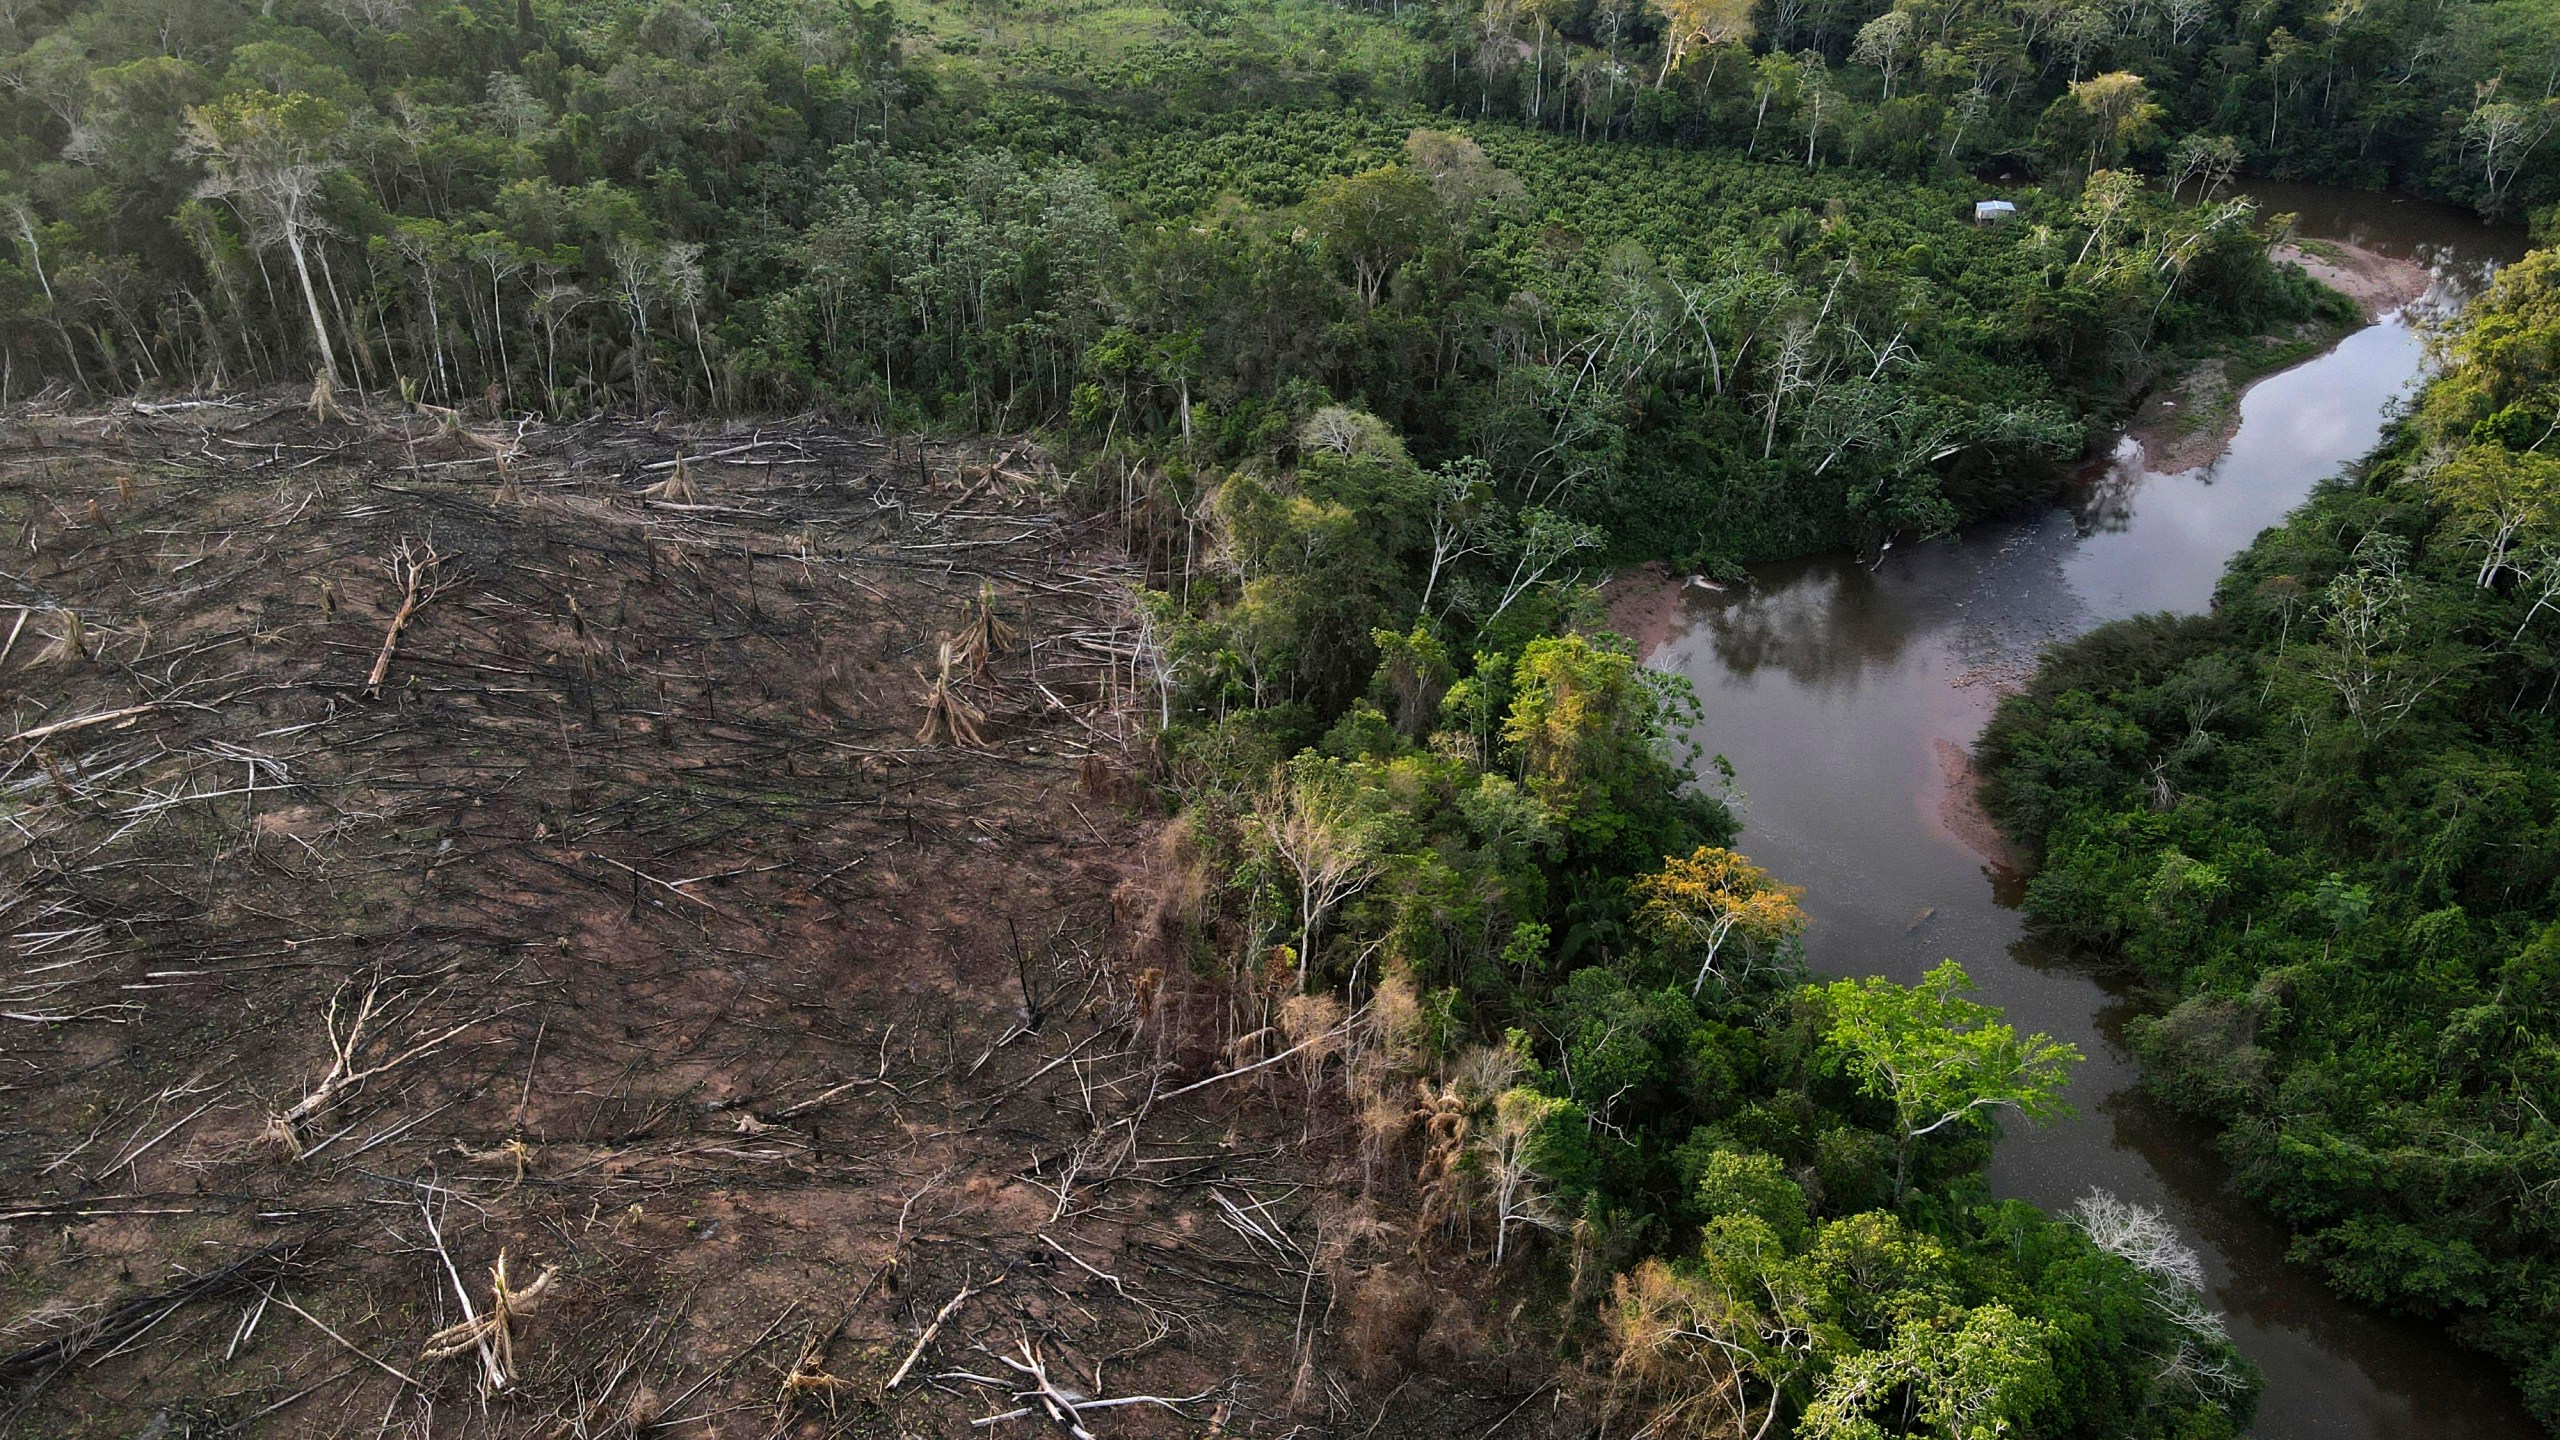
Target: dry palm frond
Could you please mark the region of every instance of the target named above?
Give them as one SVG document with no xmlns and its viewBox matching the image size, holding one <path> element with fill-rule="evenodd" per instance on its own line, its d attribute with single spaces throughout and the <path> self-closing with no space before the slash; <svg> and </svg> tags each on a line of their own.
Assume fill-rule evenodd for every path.
<svg viewBox="0 0 2560 1440">
<path fill-rule="evenodd" d="M 1462 1170 L 1472 1129 L 1472 1117 L 1457 1084 L 1436 1087 L 1417 1081 L 1415 1113 L 1425 1130 L 1425 1151 L 1416 1180 L 1423 1201 L 1417 1227 L 1426 1232 L 1452 1219 L 1461 1202 L 1466 1178 Z"/>
<path fill-rule="evenodd" d="M 1226 1064 L 1231 1068 L 1241 1067 L 1260 1057 L 1267 1043 L 1277 1038 L 1280 1032 L 1276 1026 L 1264 1026 L 1240 1035 L 1224 1044 L 1222 1051 Z"/>
<path fill-rule="evenodd" d="M 958 637 L 957 648 L 960 658 L 974 671 L 983 670 L 992 657 L 1005 653 L 1011 646 L 1017 635 L 1016 627 L 995 615 L 993 586 L 983 582 L 968 620 Z"/>
<path fill-rule="evenodd" d="M 699 502 L 699 491 L 690 475 L 686 458 L 680 454 L 676 458 L 672 471 L 667 478 L 645 489 L 642 493 L 647 499 L 690 504 Z"/>
<path fill-rule="evenodd" d="M 1279 1027 L 1291 1042 L 1310 1041 L 1312 1053 L 1328 1057 L 1340 1048 L 1338 1038 L 1329 1038 L 1341 1024 L 1345 1011 L 1340 999 L 1330 994 L 1295 994 L 1282 1002 L 1279 1008 Z"/>
<path fill-rule="evenodd" d="M 1416 1117 L 1415 1110 L 1390 1093 L 1375 1093 L 1366 1097 L 1356 1117 L 1364 1187 L 1373 1184 L 1386 1159 L 1410 1131 Z"/>
<path fill-rule="evenodd" d="M 500 451 L 491 456 L 499 474 L 499 484 L 492 502 L 498 506 L 519 505 L 525 503 L 525 498 L 516 480 L 511 462 L 513 451 Z"/>
<path fill-rule="evenodd" d="M 1346 1011 L 1340 999 L 1329 993 L 1290 995 L 1278 1008 L 1278 1025 L 1297 1053 L 1294 1064 L 1301 1082 L 1312 1092 L 1321 1077 L 1326 1062 L 1343 1050 L 1342 1023 Z"/>
<path fill-rule="evenodd" d="M 66 608 L 62 613 L 62 627 L 52 642 L 34 658 L 37 665 L 68 664 L 76 665 L 89 660 L 91 653 L 87 626 L 78 612 Z"/>
<path fill-rule="evenodd" d="M 330 421 L 349 424 L 349 418 L 337 401 L 335 383 L 325 371 L 314 376 L 308 407 L 309 417 L 314 424 Z"/>
<path fill-rule="evenodd" d="M 981 728 L 987 716 L 959 695 L 953 673 L 957 659 L 953 640 L 943 640 L 939 652 L 939 673 L 929 679 L 924 694 L 925 716 L 917 738 L 925 744 L 948 743 L 970 746 L 984 745 Z"/>
<path fill-rule="evenodd" d="M 492 1269 L 492 1294 L 487 1310 L 430 1336 L 422 1349 L 425 1360 L 444 1360 L 477 1350 L 483 1354 L 493 1378 L 500 1383 L 511 1382 L 516 1374 L 511 1344 L 518 1322 L 535 1311 L 548 1293 L 559 1267 L 547 1265 L 531 1284 L 516 1289 L 509 1279 L 507 1253 L 502 1249 Z"/>
<path fill-rule="evenodd" d="M 1649 1260 L 1615 1279 L 1614 1303 L 1602 1311 L 1614 1356 L 1603 1406 L 1605 1414 L 1641 1420 L 1639 1433 L 1681 1440 L 1685 1437 L 1720 1437 L 1754 1433 L 1752 1397 L 1742 1383 L 1749 1371 L 1733 1362 L 1736 1352 L 1748 1354 L 1746 1336 L 1758 1340 L 1756 1316 L 1703 1282 L 1683 1275 L 1658 1260 Z"/>
<path fill-rule="evenodd" d="M 455 1144 L 455 1151 L 467 1160 L 477 1164 L 512 1163 L 515 1173 L 510 1187 L 520 1186 L 540 1151 L 518 1136 L 487 1150 L 475 1150 L 459 1141 Z"/>
<path fill-rule="evenodd" d="M 814 1394 L 827 1396 L 831 1405 L 835 1392 L 853 1387 L 853 1382 L 825 1371 L 823 1361 L 826 1339 L 813 1333 L 808 1339 L 790 1370 L 783 1375 L 778 1389 L 777 1404 L 787 1410 L 799 1397 Z"/>
</svg>

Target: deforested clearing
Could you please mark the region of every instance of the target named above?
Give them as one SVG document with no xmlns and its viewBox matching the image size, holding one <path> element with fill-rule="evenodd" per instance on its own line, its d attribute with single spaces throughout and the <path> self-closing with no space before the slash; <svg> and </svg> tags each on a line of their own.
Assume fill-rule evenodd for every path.
<svg viewBox="0 0 2560 1440">
<path fill-rule="evenodd" d="M 970 1433 L 1251 1434 L 1348 1414 L 1340 1350 L 1369 1296 L 1392 1295 L 1427 1364 L 1357 1415 L 1381 1436 L 1457 1415 L 1487 1425 L 1528 1396 L 1502 1356 L 1425 1331 L 1450 1292 L 1335 1093 L 1345 1045 L 1312 1050 L 1171 963 L 1180 931 L 1211 923 L 1137 768 L 1136 616 L 1119 538 L 1029 446 L 926 441 L 812 424 L 479 426 L 357 406 L 343 393 L 320 415 L 298 397 L 17 414 L 0 444 L 12 604 L 1 612 L 0 1105 L 3 1434 L 373 1433 L 390 1408 L 437 1433 L 542 1436 Z M 966 707 L 971 734 L 918 739 L 930 704 Z"/>
</svg>

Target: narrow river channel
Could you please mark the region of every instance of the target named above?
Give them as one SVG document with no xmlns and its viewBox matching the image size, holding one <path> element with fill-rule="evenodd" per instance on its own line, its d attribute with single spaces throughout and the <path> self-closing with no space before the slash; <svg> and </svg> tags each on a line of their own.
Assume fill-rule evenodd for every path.
<svg viewBox="0 0 2560 1440">
<path fill-rule="evenodd" d="M 1810 962 L 1825 974 L 1881 973 L 1908 981 L 1942 958 L 1956 957 L 2017 1026 L 2076 1042 L 2087 1057 L 2072 1087 L 2079 1118 L 2040 1129 L 2014 1125 L 1991 1170 L 1998 1192 L 2060 1209 L 2095 1188 L 2166 1209 L 2205 1258 L 2215 1299 L 2268 1381 L 2256 1433 L 2271 1440 L 2526 1440 L 2539 1434 L 2498 1369 L 2426 1328 L 2377 1317 L 2332 1298 L 2314 1271 L 2285 1261 L 2286 1235 L 2230 1191 L 2208 1135 L 2148 1101 L 2119 1033 L 2128 1009 L 2105 979 L 2038 954 L 2015 907 L 2021 885 L 1965 796 L 1967 754 L 2004 685 L 2023 677 L 2041 647 L 2129 613 L 2202 609 L 2228 558 L 2376 442 L 2388 411 L 2419 375 L 2424 354 L 2411 325 L 2395 314 L 2248 391 L 2230 450 L 2202 470 L 2151 474 L 2131 441 L 2089 474 L 2070 502 L 2036 518 L 1985 527 L 1954 542 L 1897 548 L 1872 569 L 1840 556 L 1757 568 L 1748 587 L 1688 590 L 1649 659 L 1694 680 L 1705 711 L 1697 741 L 1735 764 L 1746 796 L 1743 851 L 1808 892 Z M 2485 228 L 2465 213 L 2361 193 L 2262 186 L 2262 205 L 2301 214 L 2300 233 L 2421 261 L 2437 278 L 2425 306 L 2456 303 L 2524 245 L 2520 233 Z"/>
</svg>

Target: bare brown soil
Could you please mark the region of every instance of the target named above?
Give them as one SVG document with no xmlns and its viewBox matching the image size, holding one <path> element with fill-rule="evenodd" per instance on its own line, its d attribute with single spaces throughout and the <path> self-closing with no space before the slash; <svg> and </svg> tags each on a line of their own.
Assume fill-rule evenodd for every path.
<svg viewBox="0 0 2560 1440">
<path fill-rule="evenodd" d="M 1416 1238 L 1391 1177 L 1413 1171 L 1392 1123 L 1360 1155 L 1322 1051 L 1225 1079 L 1283 1042 L 1233 1044 L 1232 1001 L 1190 974 L 1209 920 L 1134 771 L 1129 576 L 1110 525 L 1075 519 L 1029 447 L 937 444 L 806 425 L 689 433 L 631 422 L 525 429 L 374 415 L 317 423 L 285 402 L 12 416 L 0 455 L 0 1087 L 0 1435 L 1034 1435 L 1067 1403 L 1095 1435 L 1539 1432 L 1557 1423 L 1545 1348 L 1514 1345 L 1474 1263 Z M 985 745 L 920 744 L 926 675 L 981 597 L 1012 643 L 952 676 Z M 491 1271 L 503 1256 L 517 1300 L 497 1316 Z"/>
<path fill-rule="evenodd" d="M 2271 260 L 2299 265 L 2311 276 L 2355 301 L 2371 321 L 2418 300 L 2428 289 L 2432 279 L 2424 265 L 2342 242 L 2322 241 L 2312 243 L 2279 245 L 2269 250 Z"/>
<path fill-rule="evenodd" d="M 2217 357 L 2197 364 L 2171 382 L 2155 388 L 2138 407 L 2125 432 L 2142 447 L 2142 467 L 2153 474 L 2177 474 L 2207 466 L 2226 452 L 2241 423 L 2239 401 L 2242 391 L 2233 385 L 2224 361 Z"/>
<path fill-rule="evenodd" d="M 1687 582 L 1685 578 L 1672 576 L 1664 564 L 1655 560 L 1612 574 L 1600 589 L 1607 604 L 1609 629 L 1633 641 L 1639 656 L 1648 656 L 1666 640 L 1678 616 L 1679 600 Z"/>
<path fill-rule="evenodd" d="M 1632 640 L 1639 656 L 1648 656 L 1669 639 L 1681 621 L 1683 598 L 1689 590 L 1700 587 L 1719 588 L 1699 576 L 1675 574 L 1662 562 L 1650 561 L 1612 574 L 1602 583 L 1601 594 L 1608 608 L 1609 629 Z"/>
<path fill-rule="evenodd" d="M 1999 870 L 2017 873 L 2024 869 L 2021 858 L 1981 802 L 1983 778 L 1973 756 L 1962 746 L 1941 738 L 1932 743 L 1940 774 L 1934 816 L 1939 827 L 1980 859 Z"/>
</svg>

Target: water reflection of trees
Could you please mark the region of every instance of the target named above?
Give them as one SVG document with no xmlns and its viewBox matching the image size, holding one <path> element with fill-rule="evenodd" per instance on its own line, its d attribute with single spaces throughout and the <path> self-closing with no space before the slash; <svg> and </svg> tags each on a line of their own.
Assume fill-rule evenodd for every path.
<svg viewBox="0 0 2560 1440">
<path fill-rule="evenodd" d="M 1761 570 L 1752 588 L 1714 603 L 1701 618 L 1718 667 L 1745 680 L 1773 668 L 1801 687 L 1823 693 L 1854 689 L 1869 666 L 1896 662 L 1909 639 L 1908 615 L 1879 604 L 1875 575 L 1846 557 L 1826 557 Z"/>
<path fill-rule="evenodd" d="M 2097 1107 L 2111 1120 L 2113 1148 L 2138 1153 L 2161 1179 L 2181 1233 L 2200 1244 L 2223 1268 L 2214 1298 L 2259 1327 L 2293 1332 L 2318 1360 L 2244 1340 L 2243 1344 L 2295 1398 L 2319 1392 L 2348 1371 L 2406 1407 L 2399 1433 L 2446 1437 L 2524 1437 L 2534 1434 L 2508 1381 L 2491 1361 L 2411 1322 L 2375 1314 L 2338 1298 L 2315 1268 L 2290 1258 L 2288 1232 L 2239 1194 L 2228 1166 L 2217 1153 L 2211 1128 L 2172 1111 L 2139 1088 L 2107 1096 Z M 2353 1408 L 2359 1397 L 2339 1394 L 2330 1403 Z"/>
<path fill-rule="evenodd" d="M 2069 503 L 2079 535 L 2118 532 L 2129 529 L 2135 514 L 2134 497 L 2151 473 L 2142 446 L 2127 436 L 2104 462 L 2086 467 L 2076 481 Z"/>
<path fill-rule="evenodd" d="M 1772 670 L 1811 695 L 1826 700 L 1856 691 L 1874 672 L 1898 667 L 1915 644 L 1935 644 L 1961 666 L 2029 655 L 2049 638 L 2080 628 L 2082 606 L 2066 579 L 2062 563 L 2074 544 L 2074 526 L 2057 513 L 2039 520 L 1980 529 L 1959 543 L 1898 548 L 1872 569 L 1840 556 L 1759 568 L 1752 589 L 1696 605 L 1692 635 L 1705 637 L 1717 669 L 1746 681 Z M 1693 663 L 1693 678 L 1711 678 Z"/>
<path fill-rule="evenodd" d="M 2084 607 L 2065 576 L 2063 563 L 2076 539 L 2131 529 L 2142 487 L 2153 478 L 2136 445 L 2125 445 L 2104 464 L 2089 467 L 2066 497 L 2070 525 L 2036 523 L 1980 530 L 1960 544 L 1912 546 L 1895 552 L 1873 572 L 1842 556 L 1759 568 L 1754 588 L 1711 601 L 1693 594 L 1694 635 L 1703 633 L 1721 670 L 1743 680 L 1774 670 L 1810 692 L 1829 697 L 1855 691 L 1874 670 L 1898 665 L 1917 640 L 1958 626 L 1947 648 L 1961 665 L 2025 655 L 2048 639 L 2085 628 Z M 2455 306 L 2485 286 L 2499 264 L 2522 250 L 2521 233 L 2511 227 L 2470 230 L 2474 222 L 2441 207 L 2414 205 L 2373 216 L 2370 195 L 2271 185 L 2263 198 L 2272 208 L 2302 211 L 2301 232 L 2313 238 L 2336 238 L 2422 263 L 2436 279 L 2419 312 Z"/>
</svg>

